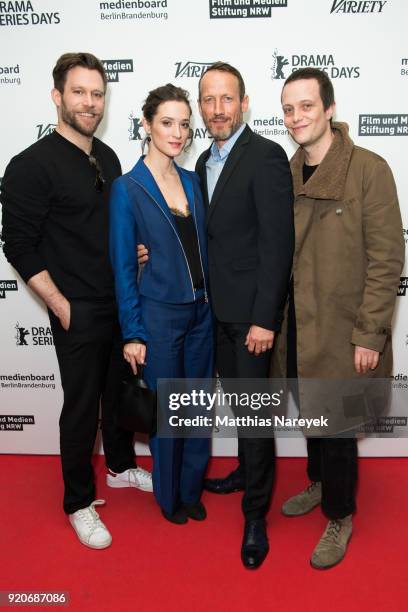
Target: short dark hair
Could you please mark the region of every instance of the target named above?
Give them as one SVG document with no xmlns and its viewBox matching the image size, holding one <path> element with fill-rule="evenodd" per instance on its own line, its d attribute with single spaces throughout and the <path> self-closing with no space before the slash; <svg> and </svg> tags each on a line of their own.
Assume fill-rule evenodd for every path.
<svg viewBox="0 0 408 612">
<path fill-rule="evenodd" d="M 143 116 L 148 121 L 146 122 L 151 123 L 158 110 L 159 107 L 162 103 L 170 101 L 184 102 L 192 115 L 192 111 L 189 99 L 189 92 L 168 82 L 166 85 L 158 87 L 150 91 L 142 107 Z M 193 138 L 193 131 L 190 127 L 190 130 L 188 142 L 184 149 L 186 152 L 191 145 Z M 146 143 L 150 141 L 150 137 L 147 135 L 142 144 L 142 153 L 144 150 Z"/>
<path fill-rule="evenodd" d="M 83 67 L 92 70 L 98 71 L 103 80 L 105 91 L 107 84 L 107 77 L 103 66 L 100 60 L 95 56 L 89 53 L 83 52 L 79 52 L 77 53 L 66 53 L 59 57 L 52 73 L 54 82 L 54 87 L 62 94 L 64 91 L 67 75 L 70 70 L 76 67 Z"/>
<path fill-rule="evenodd" d="M 208 67 L 205 72 L 201 75 L 198 86 L 199 88 L 199 99 L 201 99 L 201 82 L 204 76 L 209 72 L 214 70 L 229 73 L 236 77 L 238 81 L 239 91 L 240 100 L 242 101 L 245 95 L 245 84 L 242 76 L 238 69 L 237 69 L 228 63 L 220 61 L 217 61 Z"/>
<path fill-rule="evenodd" d="M 297 70 L 291 73 L 284 83 L 283 88 L 291 82 L 303 79 L 316 79 L 319 85 L 319 91 L 324 110 L 326 110 L 335 103 L 334 91 L 332 83 L 329 77 L 325 71 L 311 67 L 305 67 Z"/>
<path fill-rule="evenodd" d="M 142 107 L 142 111 L 145 118 L 150 124 L 157 112 L 159 106 L 163 103 L 169 101 L 178 101 L 183 102 L 188 106 L 191 116 L 192 111 L 189 99 L 189 93 L 185 90 L 170 83 L 167 83 L 166 85 L 158 87 L 150 91 Z"/>
</svg>

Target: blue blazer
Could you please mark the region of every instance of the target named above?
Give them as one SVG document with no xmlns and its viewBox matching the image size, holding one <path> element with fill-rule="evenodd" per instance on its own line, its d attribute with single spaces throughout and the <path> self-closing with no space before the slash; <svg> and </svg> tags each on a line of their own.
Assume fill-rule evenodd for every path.
<svg viewBox="0 0 408 612">
<path fill-rule="evenodd" d="M 128 340 L 134 338 L 147 339 L 141 318 L 140 295 L 162 302 L 175 304 L 194 302 L 202 292 L 198 293 L 194 288 L 187 260 L 176 226 L 173 216 L 153 176 L 141 157 L 132 170 L 115 180 L 112 185 L 110 207 L 110 253 L 115 279 L 115 288 L 123 339 Z M 205 285 L 205 292 L 208 285 L 208 272 L 204 207 L 198 175 L 194 172 L 183 169 L 176 165 L 196 227 Z M 138 276 L 137 246 L 140 242 L 149 249 L 149 259 Z"/>
</svg>

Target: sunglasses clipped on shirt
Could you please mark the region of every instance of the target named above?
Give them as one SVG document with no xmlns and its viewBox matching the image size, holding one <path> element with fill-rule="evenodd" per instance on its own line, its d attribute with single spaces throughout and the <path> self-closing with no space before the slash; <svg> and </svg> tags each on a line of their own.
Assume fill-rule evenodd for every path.
<svg viewBox="0 0 408 612">
<path fill-rule="evenodd" d="M 94 167 L 95 171 L 95 182 L 94 184 L 96 191 L 101 192 L 103 191 L 105 182 L 100 165 L 96 157 L 92 155 L 89 155 L 89 161 L 92 167 Z"/>
</svg>

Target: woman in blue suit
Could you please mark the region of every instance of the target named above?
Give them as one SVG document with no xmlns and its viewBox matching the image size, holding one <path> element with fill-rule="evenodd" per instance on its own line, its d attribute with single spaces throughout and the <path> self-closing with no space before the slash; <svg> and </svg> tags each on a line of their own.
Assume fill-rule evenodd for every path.
<svg viewBox="0 0 408 612">
<path fill-rule="evenodd" d="M 136 374 L 138 364 L 144 364 L 144 379 L 153 390 L 159 378 L 209 378 L 213 376 L 213 341 L 212 318 L 208 301 L 205 214 L 198 176 L 176 165 L 174 158 L 182 152 L 191 136 L 190 122 L 191 110 L 187 92 L 168 83 L 150 92 L 143 107 L 143 125 L 147 135 L 148 151 L 146 156 L 142 156 L 132 170 L 114 182 L 111 195 L 110 247 L 124 347 L 124 356 Z M 150 443 L 153 459 L 153 485 L 156 498 L 166 519 L 178 524 L 186 523 L 188 519 L 203 520 L 207 513 L 200 500 L 203 478 L 209 458 L 209 440 L 205 438 L 174 439 L 154 436 Z M 151 254 L 138 277 L 137 243 L 146 244 Z"/>
</svg>

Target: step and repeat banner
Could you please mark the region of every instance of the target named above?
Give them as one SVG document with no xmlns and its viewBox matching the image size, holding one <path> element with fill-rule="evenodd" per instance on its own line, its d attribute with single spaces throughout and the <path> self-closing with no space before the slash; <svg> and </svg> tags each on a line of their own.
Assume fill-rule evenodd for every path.
<svg viewBox="0 0 408 612">
<path fill-rule="evenodd" d="M 408 239 L 408 181 L 407 168 L 408 122 L 408 47 L 406 35 L 408 4 L 403 0 L 146 0 L 101 2 L 97 0 L 33 0 L 29 1 L 0 1 L 0 178 L 12 156 L 52 131 L 55 127 L 56 115 L 50 96 L 52 85 L 51 72 L 57 58 L 66 51 L 90 51 L 102 59 L 109 78 L 106 115 L 97 135 L 117 151 L 125 172 L 132 167 L 140 155 L 143 132 L 141 124 L 141 107 L 149 89 L 170 82 L 189 90 L 193 104 L 194 144 L 181 163 L 192 169 L 198 154 L 212 142 L 199 116 L 196 102 L 198 80 L 207 66 L 218 60 L 227 61 L 240 68 L 251 100 L 246 120 L 254 131 L 281 144 L 291 157 L 295 149 L 283 124 L 279 97 L 284 79 L 294 70 L 307 65 L 324 69 L 333 80 L 337 104 L 336 118 L 349 124 L 351 136 L 356 144 L 373 150 L 385 158 L 393 170 L 399 192 L 406 243 Z M 59 375 L 48 318 L 43 307 L 5 260 L 0 240 L 0 453 L 58 453 L 58 421 L 62 400 Z M 394 377 L 403 384 L 408 381 L 408 279 L 406 270 L 401 279 L 394 324 Z M 408 439 L 371 439 L 360 442 L 361 455 L 408 455 Z M 303 455 L 305 450 L 303 440 L 281 440 L 278 445 L 280 455 Z M 226 455 L 235 453 L 235 440 L 217 440 L 213 449 L 214 454 Z M 147 446 L 139 442 L 138 452 L 147 452 Z"/>
</svg>

